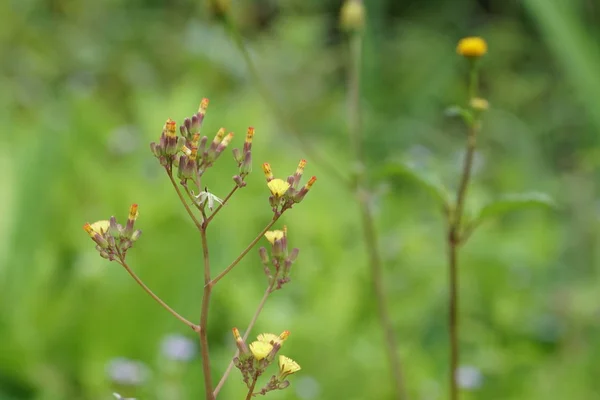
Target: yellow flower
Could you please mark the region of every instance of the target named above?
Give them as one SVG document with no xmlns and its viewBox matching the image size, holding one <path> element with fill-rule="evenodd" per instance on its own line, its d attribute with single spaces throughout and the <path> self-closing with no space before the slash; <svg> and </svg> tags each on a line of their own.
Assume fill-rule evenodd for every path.
<svg viewBox="0 0 600 400">
<path fill-rule="evenodd" d="M 276 197 L 282 197 L 287 191 L 290 187 L 289 183 L 280 179 L 274 179 L 270 181 L 267 184 L 272 194 Z"/>
<path fill-rule="evenodd" d="M 289 335 L 289 331 L 286 330 L 281 334 L 278 336 L 274 334 L 270 333 L 265 333 L 258 335 L 257 339 L 261 342 L 272 344 L 277 344 L 282 345 Z"/>
<path fill-rule="evenodd" d="M 280 230 L 276 230 L 274 231 L 267 231 L 264 235 L 268 241 L 273 245 L 275 241 L 280 240 L 284 237 L 284 231 Z"/>
<path fill-rule="evenodd" d="M 249 346 L 251 351 L 253 355 L 256 360 L 261 360 L 265 358 L 272 351 L 273 347 L 270 343 L 266 343 L 261 341 L 253 341 Z"/>
<path fill-rule="evenodd" d="M 92 231 L 101 235 L 107 232 L 111 223 L 107 220 L 102 220 L 100 221 L 94 222 L 94 223 L 90 225 Z"/>
<path fill-rule="evenodd" d="M 262 333 L 264 334 L 259 334 L 257 338 L 259 340 L 258 341 L 266 343 L 271 344 L 278 340 L 280 338 L 276 335 L 271 333 Z"/>
<path fill-rule="evenodd" d="M 279 380 L 282 381 L 288 376 L 300 370 L 301 368 L 298 363 L 291 359 L 285 356 L 281 355 L 279 357 L 279 370 L 280 368 Z"/>
<path fill-rule="evenodd" d="M 458 42 L 457 49 L 457 53 L 465 57 L 473 58 L 477 58 L 482 56 L 487 53 L 487 43 L 483 38 L 479 37 L 467 37 L 462 39 Z"/>
</svg>

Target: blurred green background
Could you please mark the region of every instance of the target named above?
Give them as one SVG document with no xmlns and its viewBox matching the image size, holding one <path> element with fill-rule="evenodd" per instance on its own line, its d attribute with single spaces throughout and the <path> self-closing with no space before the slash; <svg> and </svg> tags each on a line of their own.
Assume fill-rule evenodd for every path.
<svg viewBox="0 0 600 400">
<path fill-rule="evenodd" d="M 0 188 L 0 399 L 110 399 L 113 390 L 142 399 L 202 399 L 201 361 L 173 361 L 173 348 L 188 351 L 178 335 L 194 336 L 151 300 L 118 265 L 99 258 L 81 225 L 114 215 L 124 221 L 131 202 L 140 204 L 139 226 L 145 233 L 128 256 L 131 265 L 151 288 L 185 316 L 197 320 L 202 292 L 199 238 L 147 144 L 157 139 L 168 116 L 179 122 L 195 112 L 202 96 L 211 100 L 202 132 L 210 136 L 222 126 L 236 133 L 235 146 L 241 146 L 247 126 L 255 126 L 254 175 L 218 217 L 210 233 L 214 270 L 225 268 L 270 219 L 268 194 L 259 165 L 268 160 L 279 177 L 292 173 L 300 157 L 309 160 L 305 173 L 319 178 L 306 200 L 284 216 L 291 245 L 302 249 L 289 285 L 271 297 L 254 333 L 292 331 L 283 352 L 303 365 L 289 389 L 268 395 L 273 399 L 392 399 L 392 390 L 355 200 L 327 167 L 313 161 L 267 106 L 239 53 L 208 2 L 141 0 L 8 0 L 0 2 Z M 461 363 L 465 377 L 462 399 L 600 399 L 600 265 L 597 258 L 600 103 L 599 2 L 587 0 L 453 0 L 369 0 L 363 67 L 364 147 L 377 196 L 376 211 L 390 305 L 411 399 L 447 399 L 447 274 L 443 220 L 433 201 L 416 185 L 382 172 L 391 161 L 403 159 L 437 175 L 451 188 L 455 188 L 464 138 L 463 125 L 443 115 L 448 105 L 465 102 L 466 63 L 454 53 L 458 38 L 475 33 L 487 39 L 490 50 L 482 62 L 481 92 L 491 103 L 482 134 L 469 206 L 474 208 L 500 195 L 532 190 L 550 193 L 560 205 L 558 211 L 526 210 L 484 225 L 463 250 L 461 262 Z M 266 85 L 305 137 L 341 171 L 353 170 L 346 121 L 347 44 L 336 23 L 341 1 L 303 0 L 239 0 L 232 3 L 234 17 Z M 234 348 L 229 329 L 246 327 L 266 285 L 257 252 L 253 250 L 240 266 L 218 284 L 212 302 L 210 333 L 215 378 L 225 369 Z M 207 177 L 209 190 L 224 197 L 237 168 L 225 155 Z M 246 391 L 236 370 L 219 397 L 240 400 Z M 113 379 L 144 381 L 140 386 L 119 387 Z"/>
</svg>

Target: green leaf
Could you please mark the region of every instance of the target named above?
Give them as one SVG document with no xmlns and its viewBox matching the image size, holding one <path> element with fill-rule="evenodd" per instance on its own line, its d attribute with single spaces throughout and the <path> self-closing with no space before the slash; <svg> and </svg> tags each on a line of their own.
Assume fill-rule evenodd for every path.
<svg viewBox="0 0 600 400">
<path fill-rule="evenodd" d="M 548 194 L 537 192 L 527 192 L 529 193 L 513 194 L 506 195 L 482 207 L 476 215 L 474 219 L 474 224 L 480 224 L 483 220 L 496 217 L 500 217 L 510 212 L 516 211 L 528 208 L 538 207 L 547 208 L 556 208 L 557 206 L 554 200 Z"/>
<path fill-rule="evenodd" d="M 398 177 L 406 179 L 415 183 L 423 189 L 437 202 L 447 208 L 450 203 L 450 194 L 446 187 L 443 185 L 438 176 L 424 169 L 407 162 L 397 162 L 388 165 L 384 168 L 383 175 L 389 177 Z"/>
</svg>

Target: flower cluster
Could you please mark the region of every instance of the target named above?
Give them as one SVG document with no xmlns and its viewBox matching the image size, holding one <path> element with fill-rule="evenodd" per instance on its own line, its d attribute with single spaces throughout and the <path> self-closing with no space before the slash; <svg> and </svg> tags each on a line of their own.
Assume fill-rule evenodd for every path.
<svg viewBox="0 0 600 400">
<path fill-rule="evenodd" d="M 102 257 L 111 260 L 124 260 L 127 250 L 132 247 L 134 242 L 138 240 L 142 232 L 139 230 L 134 230 L 134 224 L 138 216 L 138 205 L 133 203 L 130 210 L 126 226 L 119 225 L 114 216 L 107 220 L 103 220 L 92 223 L 86 223 L 83 227 L 96 244 L 96 248 Z"/>
<path fill-rule="evenodd" d="M 173 166 L 177 167 L 177 176 L 184 185 L 188 179 L 196 183 L 208 168 L 210 168 L 232 141 L 234 134 L 230 132 L 226 133 L 225 128 L 220 128 L 210 143 L 207 136 L 201 136 L 200 132 L 209 102 L 206 98 L 201 101 L 198 111 L 193 116 L 186 118 L 179 128 L 180 136 L 177 136 L 176 122 L 170 119 L 166 122 L 158 143 L 154 142 L 150 145 L 153 153 L 159 160 L 161 164 L 166 167 L 168 172 L 172 172 Z M 249 128 L 243 153 L 239 154 L 239 150 L 234 150 L 234 155 L 241 172 L 233 178 L 236 183 L 240 187 L 245 185 L 243 179 L 251 171 L 251 146 L 254 129 Z"/>
<path fill-rule="evenodd" d="M 316 180 L 315 176 L 311 177 L 305 185 L 298 189 L 299 185 L 306 164 L 306 160 L 301 160 L 294 174 L 289 176 L 286 181 L 274 177 L 269 163 L 263 163 L 263 169 L 271 195 L 269 201 L 274 213 L 279 214 L 293 206 L 294 204 L 302 201 Z"/>
<path fill-rule="evenodd" d="M 263 374 L 266 369 L 274 360 L 278 352 L 289 335 L 289 331 L 285 331 L 278 336 L 271 333 L 265 333 L 258 335 L 257 340 L 247 345 L 241 336 L 237 328 L 233 328 L 233 333 L 239 352 L 239 356 L 234 359 L 234 364 L 241 371 L 244 381 L 249 388 L 253 387 L 257 379 Z M 295 361 L 283 355 L 278 355 L 279 372 L 277 375 L 273 375 L 267 383 L 258 393 L 263 395 L 272 390 L 281 390 L 289 387 L 289 381 L 286 380 L 288 376 L 302 369 Z"/>
<path fill-rule="evenodd" d="M 276 289 L 280 289 L 282 285 L 290 281 L 290 276 L 291 267 L 297 258 L 299 253 L 299 248 L 294 248 L 288 253 L 287 238 L 287 229 L 284 225 L 284 230 L 267 231 L 265 234 L 266 239 L 271 243 L 271 259 L 269 259 L 266 248 L 261 246 L 259 252 L 265 273 L 270 281 L 275 278 L 277 282 Z M 271 265 L 275 269 L 271 270 Z"/>
</svg>

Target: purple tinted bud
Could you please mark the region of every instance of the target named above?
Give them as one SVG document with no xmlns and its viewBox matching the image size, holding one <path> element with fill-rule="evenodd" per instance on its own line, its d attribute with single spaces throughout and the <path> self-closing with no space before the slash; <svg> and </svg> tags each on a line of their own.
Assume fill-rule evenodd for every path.
<svg viewBox="0 0 600 400">
<path fill-rule="evenodd" d="M 240 175 L 245 176 L 252 172 L 252 156 L 250 151 L 249 151 L 245 153 L 244 158 L 240 167 Z"/>
</svg>

